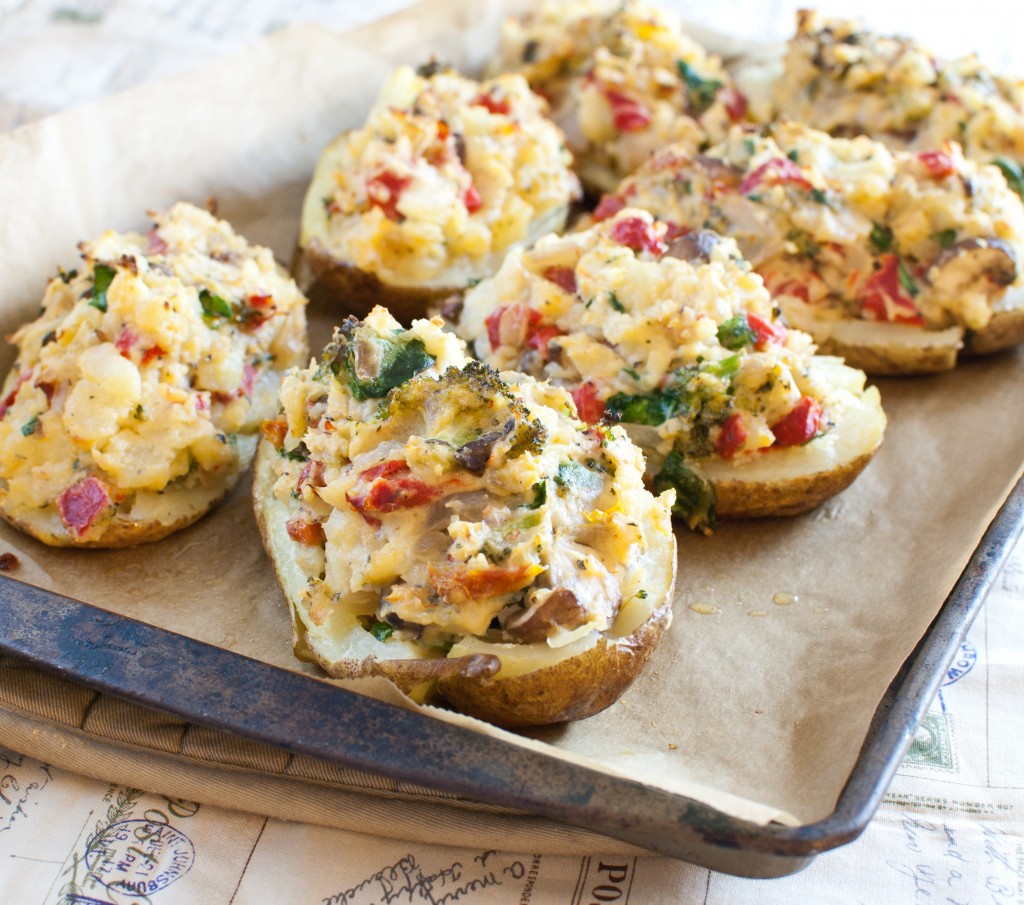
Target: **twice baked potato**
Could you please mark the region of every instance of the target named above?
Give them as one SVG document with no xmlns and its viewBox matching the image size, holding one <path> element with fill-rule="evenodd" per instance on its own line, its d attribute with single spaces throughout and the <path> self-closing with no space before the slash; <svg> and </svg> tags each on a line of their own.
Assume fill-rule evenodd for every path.
<svg viewBox="0 0 1024 905">
<path fill-rule="evenodd" d="M 375 304 L 385 305 L 403 322 L 424 315 L 429 307 L 494 272 L 508 248 L 548 231 L 561 229 L 580 190 L 562 134 L 546 116 L 546 105 L 520 76 L 507 75 L 480 83 L 443 66 L 431 64 L 417 71 L 399 67 L 386 82 L 364 126 L 338 136 L 322 153 L 305 198 L 293 272 L 301 287 L 314 299 L 324 298 L 341 310 L 365 315 Z"/>
<path fill-rule="evenodd" d="M 974 55 L 947 60 L 908 37 L 879 34 L 858 20 L 828 17 L 811 10 L 799 10 L 795 34 L 788 43 L 778 77 L 770 81 L 772 113 L 842 137 L 863 134 L 878 139 L 894 150 L 930 151 L 954 141 L 960 144 L 966 157 L 980 163 L 997 163 L 1015 192 L 1024 195 L 1024 80 L 994 73 Z"/>
<path fill-rule="evenodd" d="M 746 98 L 736 90 L 721 62 L 684 34 L 677 16 L 667 9 L 636 1 L 580 0 L 569 3 L 548 1 L 521 17 L 511 17 L 502 24 L 498 52 L 489 65 L 490 72 L 519 72 L 551 103 L 552 116 L 565 133 L 583 184 L 591 192 L 611 191 L 624 176 L 634 171 L 653 151 L 670 142 L 680 142 L 693 151 L 724 136 L 729 124 L 746 119 Z"/>
<path fill-rule="evenodd" d="M 76 270 L 59 272 L 48 284 L 39 317 L 13 334 L 19 355 L 0 392 L 0 517 L 47 544 L 84 547 L 116 547 L 156 540 L 198 519 L 225 495 L 252 461 L 261 422 L 275 413 L 281 373 L 307 357 L 305 299 L 267 249 L 249 245 L 226 223 L 191 205 L 182 203 L 152 215 L 155 225 L 145 234 L 108 232 L 80 246 L 84 263 Z"/>
<path fill-rule="evenodd" d="M 625 208 L 588 229 L 560 237 L 552 235 L 509 257 L 496 276 L 467 293 L 457 329 L 481 359 L 498 368 L 514 368 L 570 389 L 581 419 L 595 424 L 605 417 L 620 420 L 647 456 L 647 474 L 656 492 L 668 486 L 677 490 L 675 513 L 694 529 L 709 531 L 718 517 L 789 515 L 808 510 L 846 487 L 869 462 L 881 442 L 886 422 L 876 388 L 865 388 L 865 375 L 835 359 L 815 355 L 810 336 L 785 327 L 763 282 L 738 253 L 735 243 L 708 230 L 685 234 L 643 211 Z"/>
<path fill-rule="evenodd" d="M 782 123 L 765 130 L 734 128 L 723 142 L 696 156 L 676 145 L 663 149 L 601 202 L 594 215 L 598 220 L 627 204 L 648 210 L 680 229 L 708 227 L 733 238 L 776 298 L 788 323 L 813 335 L 821 352 L 844 356 L 849 364 L 874 374 L 928 373 L 954 367 L 961 349 L 974 354 L 992 353 L 1024 340 L 1024 205 L 997 168 L 967 161 L 956 143 L 921 153 L 893 152 L 870 138 L 840 139 L 795 123 Z"/>
<path fill-rule="evenodd" d="M 337 677 L 384 676 L 415 697 L 437 697 L 455 709 L 504 726 L 525 726 L 585 718 L 611 704 L 640 672 L 670 621 L 676 545 L 670 515 L 673 493 L 655 497 L 642 486 L 642 456 L 622 430 L 577 421 L 569 394 L 521 375 L 503 374 L 469 358 L 458 338 L 441 330 L 440 321 L 416 320 L 404 331 L 385 309 L 377 308 L 362 322 L 351 318 L 340 327 L 320 362 L 287 376 L 282 387 L 283 414 L 266 426 L 255 469 L 254 506 L 263 537 L 292 615 L 295 651 Z"/>
</svg>

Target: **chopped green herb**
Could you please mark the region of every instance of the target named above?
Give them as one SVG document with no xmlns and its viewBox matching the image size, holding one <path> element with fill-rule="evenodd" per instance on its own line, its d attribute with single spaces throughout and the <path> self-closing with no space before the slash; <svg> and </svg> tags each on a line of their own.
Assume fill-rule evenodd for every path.
<svg viewBox="0 0 1024 905">
<path fill-rule="evenodd" d="M 714 101 L 715 94 L 722 85 L 720 81 L 702 78 L 684 59 L 677 59 L 677 68 L 680 76 L 687 87 L 688 106 L 696 113 L 702 113 L 710 107 Z"/>
<path fill-rule="evenodd" d="M 956 242 L 957 232 L 956 228 L 950 228 L 932 233 L 930 237 L 943 249 L 947 249 L 953 246 Z"/>
<path fill-rule="evenodd" d="M 718 326 L 717 337 L 722 346 L 733 351 L 738 350 L 755 341 L 756 335 L 749 325 L 745 314 L 739 314 L 725 321 Z"/>
<path fill-rule="evenodd" d="M 204 317 L 211 318 L 221 317 L 230 319 L 233 315 L 233 310 L 231 305 L 227 300 L 220 296 L 212 293 L 205 288 L 199 291 L 199 299 L 202 309 Z"/>
<path fill-rule="evenodd" d="M 1019 165 L 1015 162 L 1004 157 L 998 157 L 992 161 L 1002 172 L 1010 188 L 1024 199 L 1024 173 Z"/>
<path fill-rule="evenodd" d="M 634 369 L 630 367 L 626 367 L 621 370 L 635 381 L 640 381 L 641 377 L 639 373 Z"/>
<path fill-rule="evenodd" d="M 810 192 L 811 198 L 816 202 L 830 207 L 830 203 L 826 191 L 818 188 L 812 188 Z"/>
<path fill-rule="evenodd" d="M 736 373 L 740 365 L 740 356 L 736 354 L 715 362 L 709 363 L 701 369 L 718 377 L 729 377 Z"/>
<path fill-rule="evenodd" d="M 107 312 L 107 292 L 116 274 L 116 269 L 104 264 L 97 264 L 94 269 L 94 281 L 91 298 L 88 304 L 103 312 Z"/>
<path fill-rule="evenodd" d="M 918 295 L 920 290 L 912 276 L 906 268 L 901 260 L 898 266 L 898 280 L 901 287 L 913 298 Z"/>
<path fill-rule="evenodd" d="M 798 162 L 799 157 L 799 153 L 798 149 L 791 149 L 786 155 L 790 160 L 794 162 Z"/>
<path fill-rule="evenodd" d="M 303 443 L 301 443 L 292 450 L 288 450 L 283 447 L 280 450 L 281 457 L 292 461 L 304 462 L 309 460 L 309 451 Z"/>
<path fill-rule="evenodd" d="M 788 232 L 786 238 L 795 245 L 798 253 L 802 256 L 808 258 L 813 258 L 817 256 L 821 249 L 819 245 L 808 231 L 803 229 L 795 229 Z"/>
<path fill-rule="evenodd" d="M 684 464 L 684 459 L 678 452 L 672 451 L 666 458 L 661 469 L 653 480 L 653 490 L 657 495 L 669 488 L 676 489 L 676 500 L 673 506 L 673 514 L 681 518 L 692 529 L 708 533 L 716 525 L 715 510 L 716 499 L 713 487 L 710 483 Z"/>
<path fill-rule="evenodd" d="M 545 480 L 534 484 L 532 488 L 534 496 L 532 501 L 525 506 L 530 509 L 537 509 L 546 504 L 547 490 L 547 484 Z"/>
<path fill-rule="evenodd" d="M 622 304 L 614 291 L 609 291 L 609 303 L 616 312 L 625 313 L 626 309 Z"/>
<path fill-rule="evenodd" d="M 617 417 L 623 422 L 655 426 L 659 425 L 678 414 L 683 404 L 678 394 L 662 391 L 656 391 L 645 395 L 632 395 L 621 393 L 615 394 L 607 399 L 605 403 L 606 412 Z"/>
<path fill-rule="evenodd" d="M 133 417 L 137 420 L 141 421 L 145 421 L 146 417 L 144 411 L 143 405 L 139 403 L 134 410 Z"/>
<path fill-rule="evenodd" d="M 645 589 L 641 589 L 635 595 L 637 598 L 642 600 L 647 599 L 648 595 Z"/>
<path fill-rule="evenodd" d="M 59 277 L 64 284 L 68 284 L 73 279 L 77 276 L 77 270 L 73 269 L 66 271 L 59 269 L 58 274 Z"/>
<path fill-rule="evenodd" d="M 34 433 L 38 430 L 40 423 L 38 416 L 34 416 L 21 427 L 21 433 L 27 437 Z"/>
<path fill-rule="evenodd" d="M 388 640 L 394 632 L 394 627 L 389 623 L 381 621 L 375 621 L 370 627 L 369 631 L 377 640 L 383 642 Z"/>
<path fill-rule="evenodd" d="M 871 231 L 869 235 L 869 239 L 875 250 L 881 253 L 887 251 L 891 248 L 893 240 L 893 234 L 892 229 L 876 222 L 873 222 Z"/>
<path fill-rule="evenodd" d="M 743 143 L 747 154 L 753 156 L 756 151 L 756 144 L 752 138 L 746 138 Z"/>
</svg>

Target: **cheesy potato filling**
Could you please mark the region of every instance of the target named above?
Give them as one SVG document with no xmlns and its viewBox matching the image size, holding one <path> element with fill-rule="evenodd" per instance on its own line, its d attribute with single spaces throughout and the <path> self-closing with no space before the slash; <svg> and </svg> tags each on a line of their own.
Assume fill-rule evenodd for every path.
<svg viewBox="0 0 1024 905">
<path fill-rule="evenodd" d="M 747 101 L 732 85 L 721 63 L 683 33 L 678 18 L 671 11 L 638 2 L 615 3 L 577 0 L 568 3 L 548 2 L 521 18 L 509 18 L 502 25 L 498 55 L 490 64 L 491 70 L 523 73 L 533 87 L 551 101 L 554 118 L 566 132 L 571 150 L 580 163 L 584 182 L 597 189 L 614 187 L 615 181 L 639 166 L 654 150 L 669 142 L 682 142 L 692 150 L 721 137 L 730 123 L 745 119 Z"/>
<path fill-rule="evenodd" d="M 418 71 L 402 66 L 386 82 L 363 127 L 342 135 L 325 151 L 306 197 L 301 244 L 308 246 L 314 239 L 334 256 L 393 285 L 429 284 L 453 278 L 457 287 L 489 270 L 490 256 L 526 239 L 533 223 L 564 211 L 580 190 L 570 167 L 572 160 L 559 130 L 546 118 L 546 103 L 517 75 L 502 76 L 481 83 L 432 64 Z"/>
<path fill-rule="evenodd" d="M 787 47 L 781 76 L 772 86 L 777 114 L 844 137 L 865 133 L 895 148 L 921 151 L 936 149 L 953 140 L 962 146 L 967 157 L 982 163 L 998 161 L 1019 193 L 1024 191 L 1020 168 L 1024 160 L 1024 80 L 994 74 L 973 55 L 946 61 L 908 38 L 882 35 L 869 31 L 857 20 L 827 18 L 807 10 L 798 12 L 797 30 Z"/>
<path fill-rule="evenodd" d="M 1024 254 L 1024 206 L 997 168 L 967 161 L 956 143 L 925 152 L 894 152 L 865 136 L 843 140 L 795 123 L 784 123 L 762 132 L 735 127 L 725 141 L 696 156 L 677 146 L 664 149 L 601 203 L 598 215 L 629 203 L 681 227 L 707 226 L 734 239 L 789 315 L 809 305 L 817 318 L 854 319 L 914 325 L 937 331 L 955 325 L 976 330 L 985 327 L 998 307 L 1020 297 L 1023 276 L 1019 264 Z"/>
<path fill-rule="evenodd" d="M 796 447 L 825 437 L 854 398 L 844 389 L 831 386 L 815 358 L 810 336 L 784 326 L 763 281 L 738 254 L 735 242 L 708 231 L 685 233 L 643 211 L 626 208 L 583 232 L 543 238 L 528 250 L 511 254 L 494 278 L 468 292 L 457 328 L 482 360 L 498 368 L 514 368 L 569 389 L 581 418 L 593 424 L 606 417 L 621 420 L 644 449 L 655 487 L 689 485 L 689 493 L 681 492 L 677 513 L 701 529 L 712 523 L 713 498 L 700 479 L 701 462 L 726 460 L 738 465 L 758 453 Z"/>
<path fill-rule="evenodd" d="M 287 376 L 281 391 L 283 413 L 275 428 L 280 454 L 275 496 L 289 511 L 287 529 L 308 582 L 296 605 L 305 624 L 319 627 L 355 614 L 365 630 L 386 643 L 413 644 L 421 655 L 442 656 L 459 638 L 560 647 L 610 628 L 625 600 L 644 594 L 646 530 L 670 531 L 671 492 L 657 500 L 642 486 L 643 460 L 622 430 L 580 423 L 566 391 L 471 361 L 457 338 L 441 330 L 440 321 L 417 320 L 404 331 L 385 309 L 377 308 L 362 323 L 351 318 L 337 331 L 321 362 Z"/>
<path fill-rule="evenodd" d="M 275 411 L 280 370 L 297 363 L 305 353 L 305 300 L 290 279 L 279 270 L 269 250 L 249 245 L 224 222 L 190 205 L 181 203 L 153 215 L 154 225 L 147 234 L 109 232 L 80 246 L 83 263 L 78 269 L 59 273 L 47 286 L 39 317 L 12 335 L 19 354 L 4 386 L 0 415 L 0 506 L 12 520 L 50 516 L 77 542 L 98 537 L 113 517 L 130 517 L 169 489 L 202 489 L 223 481 L 241 468 L 240 441 L 251 452 L 259 423 Z"/>
</svg>

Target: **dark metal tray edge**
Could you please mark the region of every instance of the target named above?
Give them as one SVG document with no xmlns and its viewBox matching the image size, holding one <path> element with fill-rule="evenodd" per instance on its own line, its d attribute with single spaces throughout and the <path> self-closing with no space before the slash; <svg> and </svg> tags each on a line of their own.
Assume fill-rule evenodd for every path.
<svg viewBox="0 0 1024 905">
<path fill-rule="evenodd" d="M 601 833 L 671 857 L 745 877 L 777 877 L 797 872 L 817 855 L 856 839 L 872 818 L 977 612 L 1024 528 L 1024 479 L 1018 482 L 994 518 L 935 620 L 896 676 L 879 705 L 854 768 L 832 814 L 820 821 L 796 827 L 760 825 L 734 818 L 700 802 L 563 761 L 353 693 L 327 683 L 97 608 L 5 576 L 0 595 L 0 649 L 89 687 L 210 727 L 352 768 L 531 813 Z"/>
</svg>

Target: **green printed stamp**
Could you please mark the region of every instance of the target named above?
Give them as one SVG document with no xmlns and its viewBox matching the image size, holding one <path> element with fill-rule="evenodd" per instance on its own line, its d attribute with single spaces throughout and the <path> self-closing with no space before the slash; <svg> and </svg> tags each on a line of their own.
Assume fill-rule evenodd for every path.
<svg viewBox="0 0 1024 905">
<path fill-rule="evenodd" d="M 932 769 L 953 772 L 956 768 L 948 716 L 940 713 L 928 713 L 924 717 L 915 734 L 914 739 L 904 759 L 904 765 L 925 767 Z"/>
</svg>

